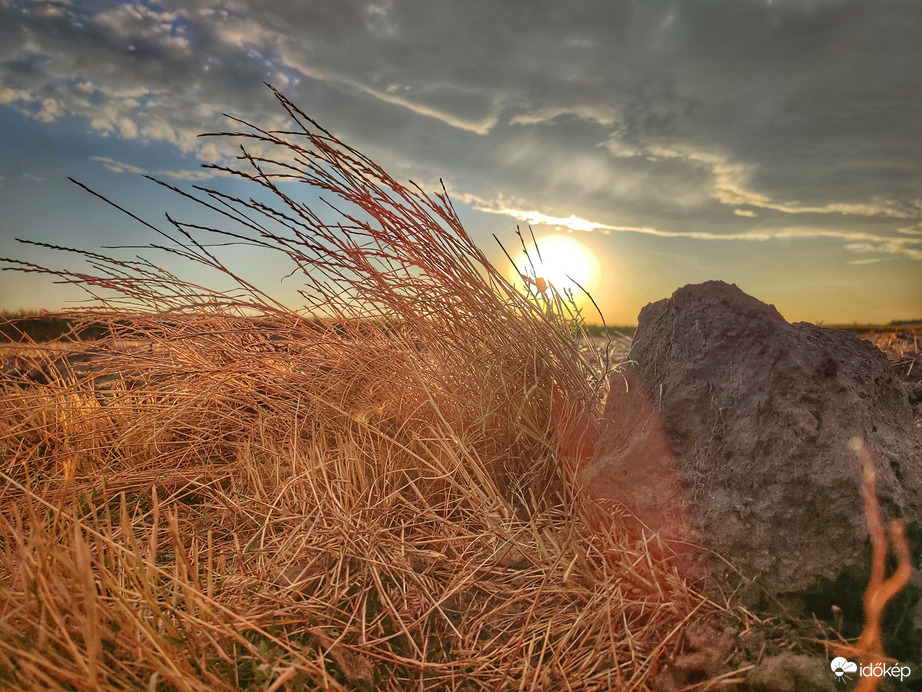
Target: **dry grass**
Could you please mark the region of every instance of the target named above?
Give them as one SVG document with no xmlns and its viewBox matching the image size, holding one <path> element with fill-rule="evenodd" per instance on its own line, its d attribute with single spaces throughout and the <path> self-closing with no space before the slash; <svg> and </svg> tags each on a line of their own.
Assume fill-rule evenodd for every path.
<svg viewBox="0 0 922 692">
<path fill-rule="evenodd" d="M 275 208 L 197 187 L 200 202 L 223 216 L 222 229 L 173 222 L 158 247 L 229 276 L 237 288 L 218 293 L 166 272 L 154 262 L 79 252 L 93 270 L 51 272 L 101 298 L 80 314 L 111 324 L 108 338 L 70 347 L 69 365 L 44 348 L 21 352 L 21 363 L 3 376 L 0 415 L 0 683 L 23 689 L 522 689 L 647 689 L 653 676 L 680 653 L 684 629 L 717 608 L 686 585 L 671 565 L 617 532 L 595 532 L 567 484 L 567 468 L 578 461 L 561 453 L 557 440 L 594 436 L 610 365 L 580 347 L 579 318 L 553 290 L 530 295 L 508 284 L 465 233 L 446 196 L 405 187 L 277 96 L 297 127 L 289 132 L 267 132 L 241 122 L 240 137 L 261 152 L 241 151 L 241 169 L 228 171 L 263 187 L 278 202 Z M 226 267 L 215 254 L 223 241 L 282 252 L 291 262 L 308 308 L 301 313 L 281 305 Z M 288 196 L 295 180 L 332 192 L 344 211 L 326 221 Z M 13 263 L 23 271 L 47 271 L 35 265 Z"/>
<path fill-rule="evenodd" d="M 279 676 L 292 676 L 291 684 L 351 687 L 362 682 L 384 689 L 518 686 L 604 688 L 616 680 L 637 684 L 668 651 L 690 609 L 701 603 L 673 575 L 646 560 L 646 554 L 582 533 L 580 520 L 549 504 L 525 517 L 512 513 L 474 439 L 464 446 L 439 424 L 423 420 L 405 394 L 357 396 L 353 377 L 323 377 L 292 377 L 299 390 L 323 394 L 278 404 L 279 411 L 248 411 L 240 390 L 207 376 L 178 378 L 162 388 L 120 389 L 103 408 L 92 395 L 71 391 L 39 404 L 45 393 L 31 392 L 25 407 L 34 417 L 7 438 L 25 440 L 5 461 L 2 532 L 2 665 L 15 685 L 136 688 L 156 677 L 175 688 L 258 689 Z M 398 408 L 388 419 L 365 404 Z"/>
<path fill-rule="evenodd" d="M 922 327 L 906 327 L 884 331 L 873 331 L 861 334 L 861 337 L 873 343 L 886 354 L 896 372 L 902 381 L 914 389 L 914 397 L 917 402 L 922 398 Z"/>
<path fill-rule="evenodd" d="M 867 446 L 862 438 L 855 437 L 850 440 L 849 446 L 858 456 L 862 469 L 862 492 L 868 529 L 872 545 L 872 570 L 869 584 L 864 596 L 865 626 L 859 639 L 853 645 L 839 646 L 837 653 L 859 658 L 862 663 L 878 664 L 887 660 L 883 647 L 882 618 L 885 607 L 909 582 L 912 574 L 912 560 L 905 534 L 905 526 L 902 520 L 890 521 L 888 537 L 883 524 L 879 503 L 876 492 L 876 467 Z M 880 677 L 863 676 L 856 688 L 856 692 L 875 692 L 879 687 Z M 890 577 L 885 578 L 887 553 L 891 544 L 897 560 L 897 568 Z"/>
</svg>

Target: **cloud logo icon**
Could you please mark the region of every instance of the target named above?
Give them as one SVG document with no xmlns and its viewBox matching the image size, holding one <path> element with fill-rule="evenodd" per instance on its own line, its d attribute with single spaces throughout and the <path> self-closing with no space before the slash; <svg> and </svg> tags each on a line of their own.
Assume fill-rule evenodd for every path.
<svg viewBox="0 0 922 692">
<path fill-rule="evenodd" d="M 837 678 L 842 678 L 848 673 L 856 673 L 858 669 L 857 664 L 842 657 L 837 657 L 832 660 L 830 666 Z"/>
</svg>

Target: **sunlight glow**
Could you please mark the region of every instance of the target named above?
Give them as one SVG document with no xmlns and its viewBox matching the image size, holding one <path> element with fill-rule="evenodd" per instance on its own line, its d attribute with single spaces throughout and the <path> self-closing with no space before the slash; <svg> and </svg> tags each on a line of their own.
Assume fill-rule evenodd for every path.
<svg viewBox="0 0 922 692">
<path fill-rule="evenodd" d="M 561 292 L 572 290 L 578 299 L 582 292 L 576 284 L 591 292 L 599 276 L 599 264 L 592 252 L 583 244 L 569 236 L 559 235 L 551 235 L 537 238 L 537 251 L 529 246 L 528 255 L 522 252 L 514 259 L 519 273 L 527 276 L 532 291 L 542 291 L 548 283 Z M 520 283 L 522 277 L 516 277 Z"/>
</svg>

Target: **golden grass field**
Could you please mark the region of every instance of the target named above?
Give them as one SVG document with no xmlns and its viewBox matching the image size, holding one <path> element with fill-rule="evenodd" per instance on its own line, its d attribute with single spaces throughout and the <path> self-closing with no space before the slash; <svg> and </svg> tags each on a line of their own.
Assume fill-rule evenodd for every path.
<svg viewBox="0 0 922 692">
<path fill-rule="evenodd" d="M 296 336 L 297 350 L 281 351 L 244 321 L 193 317 L 171 326 L 151 355 L 113 349 L 92 375 L 21 387 L 8 383 L 2 399 L 2 478 L 0 663 L 15 687 L 134 688 L 160 684 L 179 689 L 351 688 L 491 688 L 529 683 L 546 690 L 577 679 L 579 688 L 638 685 L 669 654 L 688 615 L 716 608 L 691 590 L 667 565 L 652 563 L 642 546 L 619 545 L 618 537 L 591 535 L 571 507 L 557 475 L 546 394 L 505 381 L 533 376 L 519 358 L 488 356 L 503 374 L 482 367 L 433 373 L 433 352 L 371 332 L 335 334 L 308 328 Z M 92 382 L 113 371 L 120 375 L 101 389 Z"/>
<path fill-rule="evenodd" d="M 601 531 L 591 512 L 611 511 L 578 501 L 568 481 L 569 455 L 559 441 L 596 432 L 608 381 L 625 350 L 588 347 L 581 314 L 554 292 L 527 293 L 509 284 L 486 260 L 461 227 L 447 197 L 402 186 L 357 152 L 341 144 L 279 95 L 280 102 L 305 129 L 299 136 L 246 128 L 243 141 L 281 152 L 275 159 L 243 153 L 244 177 L 279 195 L 277 210 L 203 190 L 201 199 L 231 216 L 242 231 L 203 230 L 175 222 L 166 234 L 173 252 L 228 273 L 240 290 L 218 293 L 166 273 L 154 263 L 89 254 L 97 273 L 55 273 L 104 297 L 79 314 L 110 329 L 98 340 L 6 346 L 0 394 L 0 685 L 8 689 L 115 690 L 553 690 L 666 689 L 726 689 L 742 681 L 761 650 L 830 650 L 838 641 L 827 628 L 803 630 L 749 612 L 685 579 L 653 534 L 638 540 L 614 527 Z M 286 253 L 304 282 L 305 311 L 288 310 L 225 268 L 199 236 L 206 232 Z M 335 224 L 324 223 L 275 187 L 292 176 L 322 187 L 361 210 Z"/>
</svg>

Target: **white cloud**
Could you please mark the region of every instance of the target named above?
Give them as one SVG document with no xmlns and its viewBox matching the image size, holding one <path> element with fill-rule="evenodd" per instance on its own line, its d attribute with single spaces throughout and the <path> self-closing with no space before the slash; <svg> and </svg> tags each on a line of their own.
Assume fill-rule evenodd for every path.
<svg viewBox="0 0 922 692">
<path fill-rule="evenodd" d="M 848 265 L 860 265 L 873 264 L 878 263 L 884 261 L 884 258 L 864 258 L 862 259 L 857 259 L 848 261 Z"/>
<path fill-rule="evenodd" d="M 680 238 L 709 241 L 732 241 L 765 242 L 776 240 L 802 240 L 824 238 L 843 242 L 845 250 L 860 254 L 877 253 L 887 255 L 896 255 L 915 260 L 922 260 L 922 238 L 906 238 L 878 235 L 870 232 L 842 229 L 801 226 L 772 228 L 768 227 L 739 232 L 721 233 L 702 231 L 673 231 L 644 226 L 613 225 L 574 216 L 564 217 L 551 216 L 536 210 L 523 210 L 504 205 L 502 200 L 491 202 L 467 195 L 462 197 L 463 201 L 470 203 L 479 211 L 509 216 L 518 221 L 537 226 L 541 225 L 583 232 L 627 232 L 666 238 Z"/>
<path fill-rule="evenodd" d="M 190 46 L 188 39 L 182 35 L 184 28 L 176 22 L 186 14 L 182 11 L 168 12 L 161 9 L 157 10 L 140 5 L 121 4 L 92 16 L 92 21 L 106 31 L 126 41 L 136 41 L 140 40 L 155 41 L 171 49 L 187 50 Z"/>
<path fill-rule="evenodd" d="M 110 171 L 121 174 L 125 173 L 140 174 L 149 174 L 147 170 L 127 163 L 119 162 L 107 157 L 97 156 L 92 156 L 91 160 L 99 161 Z"/>
<path fill-rule="evenodd" d="M 51 98 L 47 98 L 43 100 L 41 108 L 35 116 L 35 118 L 41 122 L 49 123 L 53 121 L 63 113 L 63 110 L 55 99 Z"/>
<path fill-rule="evenodd" d="M 281 64 L 286 68 L 295 70 L 305 77 L 328 83 L 335 88 L 369 96 L 382 103 L 400 107 L 420 116 L 432 118 L 459 130 L 471 132 L 482 135 L 491 131 L 498 121 L 503 105 L 501 99 L 494 99 L 489 103 L 482 103 L 480 117 L 466 117 L 454 114 L 450 110 L 429 105 L 410 95 L 399 95 L 401 91 L 406 94 L 410 91 L 410 87 L 394 90 L 391 83 L 378 87 L 313 64 L 310 59 L 310 54 L 305 55 L 300 43 L 274 35 L 270 41 L 279 45 Z M 482 97 L 471 93 L 470 98 L 481 101 Z"/>
<path fill-rule="evenodd" d="M 873 217 L 878 216 L 903 219 L 922 217 L 922 205 L 917 202 L 908 204 L 882 198 L 876 198 L 866 203 L 853 203 L 833 202 L 822 205 L 807 205 L 776 200 L 765 194 L 753 191 L 751 180 L 757 170 L 757 165 L 732 162 L 725 156 L 692 148 L 651 146 L 643 148 L 631 147 L 615 137 L 605 142 L 604 146 L 611 153 L 620 158 L 642 157 L 653 162 L 676 160 L 707 169 L 713 177 L 713 185 L 710 196 L 723 204 L 732 206 L 745 205 L 791 214 L 835 214 Z M 739 216 L 747 215 L 735 211 Z"/>
<path fill-rule="evenodd" d="M 25 90 L 21 89 L 13 89 L 5 87 L 0 87 L 0 105 L 11 105 L 20 102 L 30 102 L 35 98 Z"/>
<path fill-rule="evenodd" d="M 90 158 L 103 164 L 107 170 L 120 174 L 128 173 L 139 175 L 149 175 L 155 178 L 162 178 L 166 177 L 186 181 L 199 181 L 226 175 L 225 173 L 209 169 L 193 170 L 150 170 L 130 164 L 114 160 L 108 157 L 94 156 Z"/>
<path fill-rule="evenodd" d="M 387 89 L 381 90 L 358 83 L 352 82 L 350 86 L 385 103 L 402 107 L 418 115 L 433 118 L 460 130 L 468 131 L 481 135 L 489 133 L 497 123 L 503 107 L 502 100 L 496 99 L 482 118 L 469 118 L 454 116 L 450 111 L 426 105 L 411 98 L 403 97 L 390 93 Z"/>
<path fill-rule="evenodd" d="M 568 116 L 605 126 L 610 127 L 616 123 L 617 115 L 614 109 L 608 106 L 597 104 L 598 105 L 572 106 L 561 105 L 553 107 L 537 108 L 516 114 L 508 121 L 513 125 L 530 125 L 544 123 L 564 116 Z"/>
</svg>

